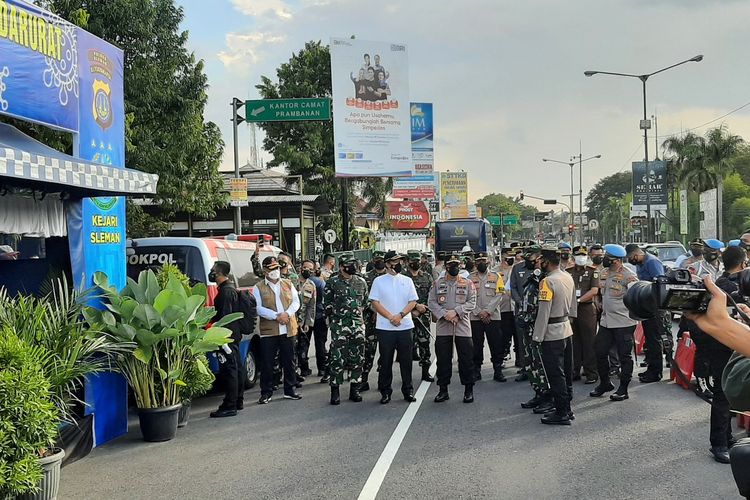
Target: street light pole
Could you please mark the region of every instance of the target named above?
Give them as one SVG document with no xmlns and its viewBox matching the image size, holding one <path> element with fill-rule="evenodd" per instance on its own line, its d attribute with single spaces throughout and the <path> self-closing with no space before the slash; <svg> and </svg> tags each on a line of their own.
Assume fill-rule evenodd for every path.
<svg viewBox="0 0 750 500">
<path fill-rule="evenodd" d="M 647 118 L 646 83 L 650 77 L 689 62 L 699 62 L 703 60 L 703 55 L 697 55 L 691 58 L 666 67 L 648 74 L 630 74 L 614 72 L 598 71 L 592 71 L 588 70 L 584 72 L 585 76 L 590 77 L 599 74 L 637 78 L 642 82 L 643 106 L 643 119 L 641 120 L 640 127 L 644 132 L 644 160 L 646 168 L 647 185 L 646 186 L 646 225 L 647 229 L 644 237 L 648 243 L 651 230 L 651 179 L 648 161 L 648 129 L 650 129 L 651 123 Z"/>
</svg>

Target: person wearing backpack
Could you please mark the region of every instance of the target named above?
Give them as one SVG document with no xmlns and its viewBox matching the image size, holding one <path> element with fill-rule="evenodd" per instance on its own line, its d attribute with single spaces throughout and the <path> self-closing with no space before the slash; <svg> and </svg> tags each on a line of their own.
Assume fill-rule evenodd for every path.
<svg viewBox="0 0 750 500">
<path fill-rule="evenodd" d="M 242 320 L 237 320 L 226 326 L 232 331 L 232 341 L 217 352 L 219 363 L 219 377 L 225 386 L 225 397 L 217 410 L 210 413 L 210 418 L 216 418 L 236 416 L 238 410 L 244 409 L 244 382 L 246 378 L 246 369 L 245 364 L 241 359 L 239 345 L 242 338 Z M 209 281 L 214 282 L 218 285 L 218 292 L 214 302 L 214 307 L 216 311 L 213 321 L 217 321 L 223 317 L 234 312 L 240 312 L 239 293 L 229 279 L 230 265 L 227 261 L 216 261 L 209 274 Z"/>
</svg>

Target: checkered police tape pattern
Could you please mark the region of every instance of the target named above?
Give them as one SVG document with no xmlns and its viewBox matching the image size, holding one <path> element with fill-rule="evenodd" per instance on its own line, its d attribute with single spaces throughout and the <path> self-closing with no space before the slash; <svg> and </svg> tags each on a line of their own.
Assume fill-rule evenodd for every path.
<svg viewBox="0 0 750 500">
<path fill-rule="evenodd" d="M 0 148 L 0 177 L 9 177 L 91 189 L 116 193 L 141 194 L 155 194 L 158 179 L 158 175 L 146 173 L 130 169 L 122 169 L 95 164 L 64 160 L 38 155 L 15 149 L 5 148 Z"/>
</svg>

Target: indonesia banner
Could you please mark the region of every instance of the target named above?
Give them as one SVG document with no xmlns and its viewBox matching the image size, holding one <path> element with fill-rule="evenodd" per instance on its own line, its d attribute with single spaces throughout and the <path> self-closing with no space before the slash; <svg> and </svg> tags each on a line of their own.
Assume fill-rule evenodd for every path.
<svg viewBox="0 0 750 500">
<path fill-rule="evenodd" d="M 335 168 L 337 176 L 354 176 L 393 177 L 412 175 L 411 125 L 409 101 L 409 84 L 407 47 L 403 44 L 343 38 L 332 38 L 330 44 L 335 152 Z"/>
<path fill-rule="evenodd" d="M 430 221 L 430 216 L 428 208 L 425 202 L 419 201 L 386 201 L 386 219 L 391 229 L 404 230 L 408 230 L 425 229 L 429 227 Z"/>
</svg>

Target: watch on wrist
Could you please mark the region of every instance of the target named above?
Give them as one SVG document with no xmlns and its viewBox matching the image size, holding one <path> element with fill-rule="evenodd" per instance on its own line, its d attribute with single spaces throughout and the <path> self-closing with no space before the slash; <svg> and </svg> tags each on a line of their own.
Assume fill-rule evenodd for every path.
<svg viewBox="0 0 750 500">
<path fill-rule="evenodd" d="M 402 319 L 405 317 L 406 313 L 405 313 L 402 311 L 399 313 Z"/>
</svg>

